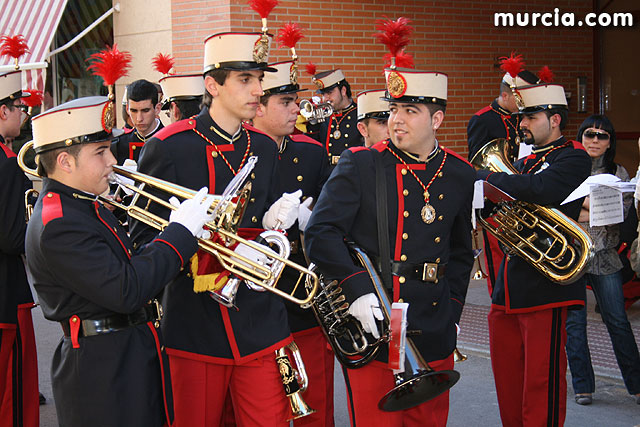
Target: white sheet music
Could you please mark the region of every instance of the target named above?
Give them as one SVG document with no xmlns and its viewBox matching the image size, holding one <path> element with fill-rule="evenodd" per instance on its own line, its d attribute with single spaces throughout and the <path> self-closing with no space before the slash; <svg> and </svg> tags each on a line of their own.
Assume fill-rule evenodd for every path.
<svg viewBox="0 0 640 427">
<path fill-rule="evenodd" d="M 603 185 L 591 186 L 589 198 L 590 212 L 589 218 L 591 227 L 598 226 L 602 226 L 620 223 L 624 221 L 624 210 L 623 205 L 622 192 L 618 189 Z"/>
</svg>

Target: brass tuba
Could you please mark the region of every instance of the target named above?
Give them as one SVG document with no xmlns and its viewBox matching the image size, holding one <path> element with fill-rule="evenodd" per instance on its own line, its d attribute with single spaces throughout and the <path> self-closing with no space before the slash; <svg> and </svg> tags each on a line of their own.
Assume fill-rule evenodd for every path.
<svg viewBox="0 0 640 427">
<path fill-rule="evenodd" d="M 455 385 L 461 375 L 455 370 L 434 371 L 424 360 L 410 338 L 406 338 L 404 372 L 395 375 L 396 386 L 391 390 L 379 401 L 378 406 L 383 411 L 396 411 L 408 409 L 430 400 L 445 392 Z M 344 299 L 343 294 L 338 296 L 339 301 L 334 304 L 334 309 L 338 308 L 336 317 L 339 321 L 332 330 L 330 320 L 334 317 L 328 316 L 323 317 L 330 322 L 320 324 L 340 362 L 350 359 L 350 354 L 342 354 L 342 345 L 336 345 L 342 338 L 335 334 L 344 332 L 344 327 L 350 328 L 346 336 L 354 332 L 362 335 L 349 344 L 356 351 L 358 346 L 364 348 L 355 364 L 342 364 L 348 368 L 356 368 L 364 365 L 374 358 L 380 346 L 388 342 L 391 336 L 390 327 L 391 302 L 387 294 L 383 284 L 371 260 L 362 249 L 353 244 L 348 245 L 355 262 L 366 269 L 373 284 L 375 293 L 380 302 L 380 308 L 384 315 L 382 336 L 374 343 L 368 344 L 359 322 L 348 313 L 348 304 Z M 334 294 L 341 294 L 341 290 L 334 284 L 329 287 L 322 288 L 313 302 L 314 312 L 326 312 L 320 305 L 327 304 L 327 298 L 335 301 Z M 349 349 L 348 353 L 359 354 Z M 323 294 L 328 290 L 328 295 Z M 350 341 L 349 337 L 346 342 Z"/>
<path fill-rule="evenodd" d="M 588 233 L 575 221 L 557 209 L 542 206 L 522 201 L 515 200 L 508 202 L 500 202 L 489 220 L 478 214 L 478 222 L 512 252 L 525 260 L 551 281 L 561 284 L 572 284 L 581 277 L 587 264 L 593 256 L 594 244 Z M 472 165 L 478 169 L 487 169 L 494 172 L 504 172 L 510 174 L 519 173 L 508 160 L 510 156 L 508 139 L 496 139 L 484 145 L 471 160 Z"/>
<path fill-rule="evenodd" d="M 306 391 L 308 384 L 308 379 L 303 361 L 298 347 L 296 343 L 292 341 L 291 343 L 275 351 L 276 358 L 276 362 L 278 366 L 286 396 L 288 397 L 292 413 L 292 417 L 287 420 L 288 421 L 300 418 L 317 412 L 308 406 L 300 395 Z M 287 352 L 287 348 L 292 353 L 297 369 L 293 368 Z"/>
</svg>

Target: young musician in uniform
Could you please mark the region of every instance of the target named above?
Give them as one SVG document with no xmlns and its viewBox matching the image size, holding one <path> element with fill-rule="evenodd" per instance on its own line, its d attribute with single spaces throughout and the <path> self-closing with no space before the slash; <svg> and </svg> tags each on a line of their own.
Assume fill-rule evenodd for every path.
<svg viewBox="0 0 640 427">
<path fill-rule="evenodd" d="M 553 282 L 518 255 L 507 255 L 502 262 L 492 294 L 492 304 L 489 316 L 489 324 L 491 359 L 502 423 L 507 426 L 524 425 L 563 425 L 566 412 L 566 372 L 567 360 L 565 350 L 566 335 L 565 324 L 568 307 L 585 305 L 585 286 L 582 280 L 570 284 Z M 563 86 L 554 84 L 540 84 L 517 89 L 516 94 L 522 101 L 520 127 L 524 136 L 524 143 L 532 145 L 532 154 L 514 163 L 519 174 L 493 173 L 483 169 L 477 172 L 478 177 L 492 184 L 518 200 L 558 209 L 573 219 L 578 218 L 582 203 L 581 199 L 563 205 L 559 204 L 590 175 L 591 161 L 581 144 L 567 139 L 561 134 L 567 122 L 568 110 Z"/>
<path fill-rule="evenodd" d="M 31 188 L 31 183 L 18 166 L 15 153 L 5 143 L 6 138 L 18 137 L 26 108 L 21 98 L 30 94 L 21 90 L 21 70 L 0 74 L 0 334 L 0 370 L 2 377 L 0 381 L 0 419 L 6 421 L 7 425 L 37 427 L 39 423 L 37 354 L 31 313 L 34 303 L 27 278 L 23 261 L 26 228 L 25 211 L 25 191 Z"/>
<path fill-rule="evenodd" d="M 447 76 L 439 72 L 427 72 L 401 68 L 386 68 L 385 72 L 390 113 L 389 122 L 390 139 L 375 144 L 370 149 L 359 147 L 346 150 L 326 184 L 315 206 L 305 233 L 307 254 L 327 280 L 337 280 L 349 304 L 349 312 L 362 324 L 370 343 L 381 334 L 376 321 L 383 317 L 370 278 L 364 268 L 352 262 L 345 241 L 353 241 L 369 254 L 380 270 L 381 263 L 389 263 L 393 277 L 386 290 L 390 301 L 408 303 L 408 325 L 413 342 L 424 359 L 435 371 L 452 369 L 457 327 L 464 303 L 473 259 L 471 248 L 471 205 L 475 172 L 463 158 L 438 144 L 436 132 L 442 124 L 447 100 Z M 359 369 L 344 369 L 352 425 L 446 426 L 449 405 L 448 391 L 429 401 L 405 410 L 387 413 L 377 408 L 379 400 L 395 386 L 393 371 L 388 367 L 388 346 L 383 345 L 376 359 Z M 376 172 L 374 156 L 380 156 L 386 185 L 388 224 L 382 224 L 389 236 L 380 236 L 377 231 Z M 380 259 L 379 239 L 388 237 L 390 259 Z"/>
<path fill-rule="evenodd" d="M 162 87 L 165 97 L 162 103 L 161 109 L 166 111 L 172 123 L 184 119 L 197 115 L 201 109 L 202 98 L 204 93 L 204 80 L 202 74 L 174 74 L 163 77 L 159 82 Z"/>
<path fill-rule="evenodd" d="M 277 69 L 276 73 L 267 73 L 263 81 L 264 94 L 261 98 L 253 123 L 256 128 L 270 136 L 276 141 L 279 151 L 279 187 L 281 192 L 293 193 L 297 191 L 302 191 L 302 200 L 297 221 L 287 232 L 291 245 L 291 260 L 302 265 L 306 265 L 300 233 L 304 230 L 311 212 L 311 204 L 316 200 L 329 175 L 329 166 L 322 145 L 305 135 L 292 135 L 299 110 L 297 103 L 297 93 L 301 90 L 297 82 L 297 73 L 295 80 L 291 78 L 291 70 L 294 65 L 294 60 L 269 65 Z M 285 304 L 287 308 L 289 323 L 294 339 L 300 350 L 310 384 L 303 396 L 306 403 L 317 412 L 294 421 L 295 425 L 312 425 L 333 426 L 333 386 L 334 356 L 329 347 L 311 309 L 303 309 L 288 300 Z M 283 284 L 283 289 L 289 291 L 295 286 L 298 275 L 287 269 L 279 283 Z"/>
<path fill-rule="evenodd" d="M 236 421 L 242 425 L 277 425 L 284 423 L 290 411 L 273 352 L 292 341 L 283 299 L 270 292 L 257 292 L 240 283 L 235 302 L 238 310 L 226 307 L 213 300 L 209 292 L 220 290 L 226 283 L 229 273 L 219 268 L 211 256 L 200 251 L 189 268 L 183 271 L 164 291 L 163 304 L 165 311 L 163 329 L 172 366 L 177 427 L 219 425 L 228 390 L 231 395 Z M 273 71 L 267 66 L 268 45 L 262 45 L 262 33 L 216 33 L 205 40 L 204 64 L 205 108 L 196 117 L 173 123 L 145 144 L 139 163 L 139 171 L 192 189 L 208 185 L 212 194 L 220 194 L 252 155 L 259 158 L 251 175 L 252 191 L 240 227 L 244 237 L 257 236 L 263 229 L 288 228 L 297 220 L 299 198 L 288 194 L 278 198 L 278 146 L 270 137 L 243 124 L 255 116 L 263 92 L 261 84 L 265 71 Z M 148 231 L 142 224 L 132 224 L 132 236 L 138 244 L 146 243 Z M 264 261 L 262 254 L 251 253 L 252 260 Z"/>
<path fill-rule="evenodd" d="M 205 222 L 211 219 L 206 211 L 213 201 L 204 187 L 193 199 L 184 201 L 172 214 L 165 230 L 139 252 L 135 252 L 127 234 L 110 211 L 103 206 L 98 196 L 107 190 L 115 159 L 109 149 L 112 137 L 113 105 L 106 97 L 89 97 L 70 101 L 33 118 L 34 148 L 38 157 L 38 173 L 43 176 L 43 187 L 27 228 L 26 247 L 27 262 L 45 318 L 60 323 L 64 334 L 53 355 L 51 372 L 53 390 L 59 424 L 65 426 L 83 426 L 99 424 L 106 426 L 160 426 L 172 423 L 173 411 L 168 363 L 159 327 L 161 309 L 154 297 L 186 264 L 197 248 L 196 235 L 200 233 Z"/>
<path fill-rule="evenodd" d="M 389 138 L 389 131 L 388 124 L 389 110 L 388 103 L 383 98 L 386 90 L 372 90 L 363 92 L 357 95 L 357 118 L 358 120 L 357 127 L 364 140 L 365 147 L 370 147 L 376 143 L 385 140 Z"/>
</svg>

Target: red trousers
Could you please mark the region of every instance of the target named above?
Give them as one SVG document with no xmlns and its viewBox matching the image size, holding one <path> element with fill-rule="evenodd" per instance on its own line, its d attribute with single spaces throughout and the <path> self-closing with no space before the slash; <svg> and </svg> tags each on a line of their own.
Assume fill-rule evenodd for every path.
<svg viewBox="0 0 640 427">
<path fill-rule="evenodd" d="M 529 313 L 513 314 L 506 314 L 503 308 L 492 306 L 488 316 L 489 324 L 491 361 L 502 423 L 504 427 L 521 426 L 563 426 L 566 414 L 566 395 L 567 389 L 566 376 L 567 360 L 565 351 L 566 335 L 565 323 L 567 311 L 566 307 L 546 309 Z"/>
<path fill-rule="evenodd" d="M 294 420 L 294 426 L 323 426 L 330 427 L 334 426 L 333 388 L 334 384 L 334 356 L 321 329 L 319 327 L 293 334 L 294 340 L 298 346 L 304 363 L 309 382 L 309 386 L 302 396 L 309 407 L 317 411 L 313 414 Z"/>
<path fill-rule="evenodd" d="M 447 423 L 449 404 L 449 395 L 448 391 L 429 401 L 407 410 L 392 412 L 386 412 L 378 409 L 378 401 L 395 386 L 395 382 L 392 370 L 388 369 L 386 365 L 379 362 L 373 362 L 361 368 L 355 369 L 344 369 L 351 425 L 355 427 L 385 427 L 432 426 L 445 427 Z M 428 363 L 435 370 L 452 370 L 454 365 L 453 354 L 445 359 Z"/>
<path fill-rule="evenodd" d="M 0 324 L 0 426 L 39 427 L 39 400 L 37 358 L 36 345 L 31 312 L 34 305 L 31 303 L 18 306 L 18 325 Z"/>
<path fill-rule="evenodd" d="M 241 426 L 289 426 L 287 419 L 290 413 L 290 406 L 285 394 L 281 378 L 275 359 L 275 355 L 269 354 L 258 359 L 241 365 L 223 365 L 180 357 L 169 354 L 174 402 L 175 418 L 174 427 L 207 427 L 220 425 L 225 402 L 228 392 L 232 400 L 236 425 Z"/>
</svg>

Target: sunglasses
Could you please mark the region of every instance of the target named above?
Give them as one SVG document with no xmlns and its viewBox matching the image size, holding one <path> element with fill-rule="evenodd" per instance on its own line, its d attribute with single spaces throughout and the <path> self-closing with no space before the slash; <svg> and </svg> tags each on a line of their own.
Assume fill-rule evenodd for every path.
<svg viewBox="0 0 640 427">
<path fill-rule="evenodd" d="M 591 139 L 596 138 L 599 140 L 601 140 L 605 141 L 610 139 L 610 135 L 606 133 L 599 132 L 587 131 L 588 132 L 584 132 L 583 136 Z"/>
</svg>

